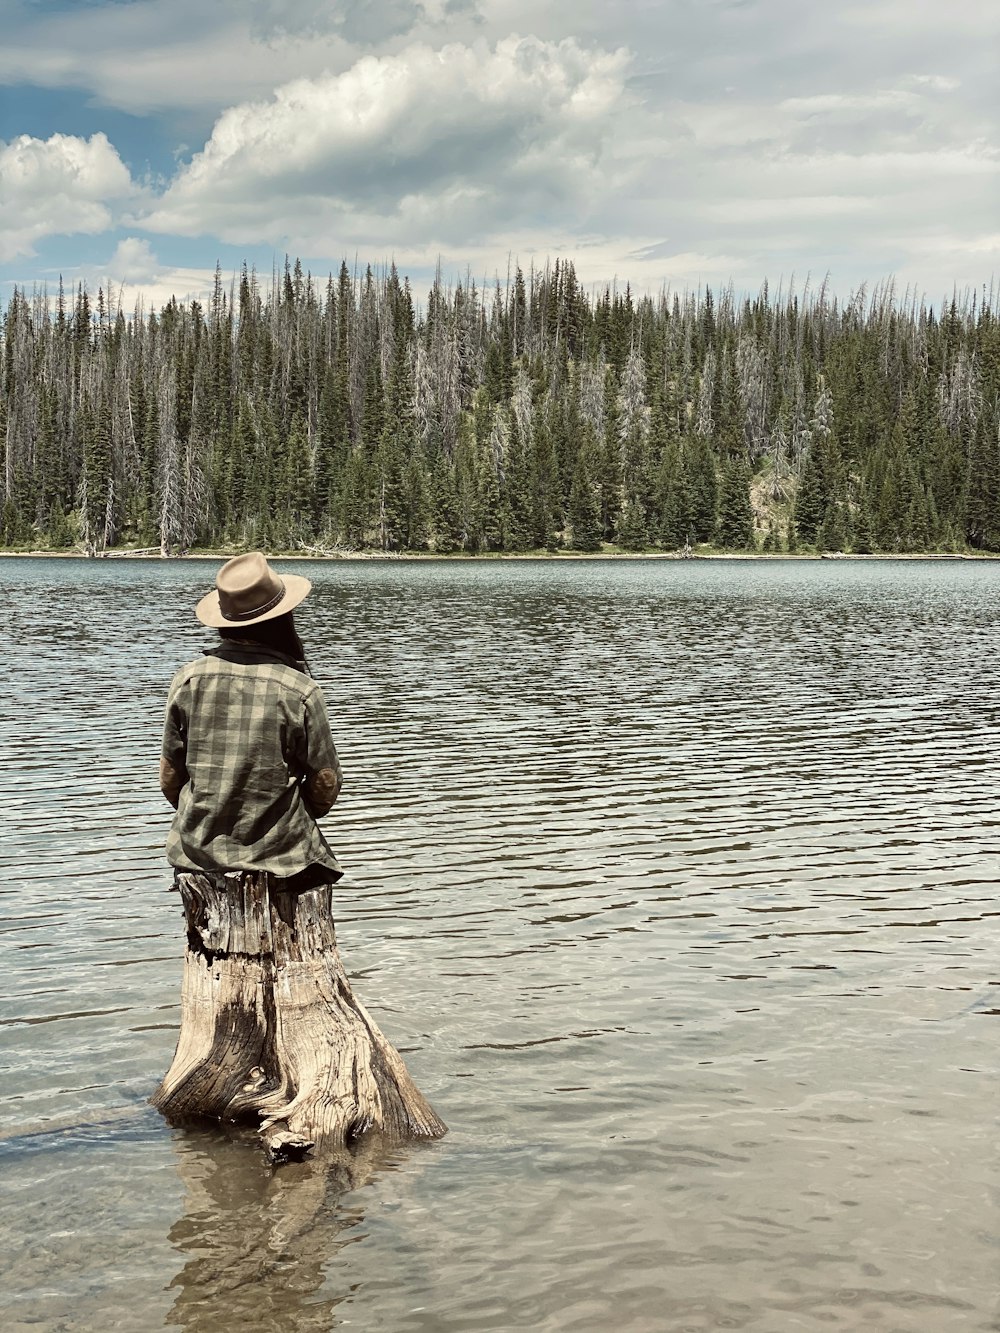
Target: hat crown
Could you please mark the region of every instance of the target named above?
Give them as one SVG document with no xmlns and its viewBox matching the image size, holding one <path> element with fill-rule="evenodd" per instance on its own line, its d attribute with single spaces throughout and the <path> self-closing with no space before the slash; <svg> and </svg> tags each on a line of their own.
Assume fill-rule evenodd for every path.
<svg viewBox="0 0 1000 1333">
<path fill-rule="evenodd" d="M 270 567 L 263 553 L 255 551 L 234 558 L 225 563 L 218 572 L 213 590 L 200 599 L 195 609 L 196 616 L 205 625 L 222 630 L 231 627 L 254 624 L 286 614 L 301 603 L 311 590 L 311 580 L 296 574 L 278 575 Z"/>
<path fill-rule="evenodd" d="M 229 561 L 219 570 L 216 580 L 220 611 L 225 620 L 237 623 L 258 617 L 277 605 L 285 593 L 285 585 L 269 566 L 262 552 L 257 551 L 235 557 Z"/>
</svg>

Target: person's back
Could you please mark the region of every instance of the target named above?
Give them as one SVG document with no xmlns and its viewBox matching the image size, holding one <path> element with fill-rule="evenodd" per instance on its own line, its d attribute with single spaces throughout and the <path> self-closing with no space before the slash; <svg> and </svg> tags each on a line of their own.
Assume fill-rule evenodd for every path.
<svg viewBox="0 0 1000 1333">
<path fill-rule="evenodd" d="M 177 811 L 167 840 L 167 858 L 176 870 L 209 872 L 264 871 L 288 879 L 308 870 L 334 882 L 343 872 L 315 822 L 332 807 L 340 787 L 340 771 L 321 690 L 308 673 L 288 607 L 308 593 L 309 581 L 293 576 L 278 581 L 259 552 L 229 562 L 219 574 L 218 591 L 198 604 L 199 619 L 220 629 L 223 642 L 177 672 L 170 686 L 161 763 L 161 787 Z M 227 587 L 238 587 L 238 595 L 227 594 Z"/>
</svg>

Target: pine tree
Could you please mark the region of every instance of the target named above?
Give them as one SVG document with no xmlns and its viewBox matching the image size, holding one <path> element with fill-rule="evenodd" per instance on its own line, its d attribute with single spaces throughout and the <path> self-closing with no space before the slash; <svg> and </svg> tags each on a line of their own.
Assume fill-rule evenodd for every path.
<svg viewBox="0 0 1000 1333">
<path fill-rule="evenodd" d="M 714 538 L 717 522 L 718 484 L 714 460 L 708 442 L 703 435 L 695 435 L 689 453 L 685 452 L 685 463 L 689 481 L 691 504 L 691 531 L 695 542 L 708 542 Z"/>
<path fill-rule="evenodd" d="M 398 550 L 404 545 L 407 535 L 405 473 L 405 457 L 398 432 L 390 425 L 385 425 L 374 462 L 377 514 L 377 541 L 382 550 Z"/>
<path fill-rule="evenodd" d="M 318 527 L 328 523 L 343 476 L 350 445 L 348 385 L 342 368 L 329 364 L 326 368 L 319 400 L 316 449 L 315 484 L 316 519 Z"/>
<path fill-rule="evenodd" d="M 434 501 L 433 528 L 435 553 L 448 554 L 462 549 L 466 539 L 466 534 L 461 525 L 458 500 L 458 494 L 454 469 L 440 454 L 434 466 Z"/>
<path fill-rule="evenodd" d="M 623 549 L 631 551 L 643 551 L 649 546 L 649 535 L 641 502 L 633 498 L 626 498 L 616 528 L 616 541 Z"/>
<path fill-rule="evenodd" d="M 828 505 L 822 522 L 816 536 L 816 546 L 818 551 L 838 552 L 844 550 L 847 544 L 846 533 L 842 511 L 836 501 L 831 501 Z"/>
<path fill-rule="evenodd" d="M 600 505 L 601 539 L 678 546 L 711 539 L 732 521 L 732 494 L 719 511 L 719 481 L 731 460 L 765 461 L 762 529 L 777 545 L 798 469 L 797 536 L 809 545 L 904 550 L 997 546 L 1000 329 L 993 296 L 953 302 L 940 319 L 930 307 L 898 304 L 890 290 L 836 305 L 823 293 L 776 303 L 766 293 L 739 306 L 729 292 L 657 301 L 611 287 L 588 299 L 565 258 L 484 297 L 469 280 L 450 288 L 439 274 L 419 322 L 408 285 L 391 266 L 355 281 L 344 263 L 319 291 L 300 262 L 290 258 L 267 291 L 244 266 L 230 298 L 218 269 L 208 305 L 171 299 L 160 311 L 130 318 L 84 288 L 49 300 L 14 287 L 0 329 L 0 508 L 6 540 L 50 546 L 80 536 L 94 551 L 121 541 L 160 544 L 169 553 L 206 543 L 339 542 L 424 548 L 432 539 L 441 467 L 451 476 L 440 525 L 463 549 L 523 549 L 589 528 L 585 472 Z"/>
<path fill-rule="evenodd" d="M 479 452 L 477 472 L 477 510 L 479 517 L 478 547 L 487 551 L 498 551 L 503 549 L 504 531 L 504 511 L 499 480 L 494 460 L 488 442 Z"/>
<path fill-rule="evenodd" d="M 373 489 L 371 472 L 363 451 L 360 447 L 355 447 L 348 458 L 337 502 L 338 528 L 344 542 L 350 549 L 362 549 L 368 544 L 373 503 Z"/>
<path fill-rule="evenodd" d="M 987 430 L 985 423 L 981 422 L 975 434 L 969 462 L 965 509 L 965 524 L 969 542 L 975 548 L 988 551 L 1000 551 L 1000 439 L 995 429 Z"/>
<path fill-rule="evenodd" d="M 830 501 L 830 494 L 824 467 L 821 447 L 814 443 L 806 455 L 801 478 L 795 500 L 794 521 L 798 541 L 810 544 L 815 544 Z"/>
<path fill-rule="evenodd" d="M 867 498 L 867 493 L 863 490 L 860 497 L 854 523 L 852 547 L 853 551 L 858 554 L 872 554 L 874 540 L 870 513 Z"/>
<path fill-rule="evenodd" d="M 750 479 L 749 470 L 744 461 L 735 459 L 724 468 L 719 509 L 718 537 L 720 545 L 726 548 L 740 550 L 752 549 L 754 543 L 754 532 L 753 517 L 750 500 Z"/>
<path fill-rule="evenodd" d="M 112 472 L 111 425 L 107 402 L 102 400 L 87 421 L 84 461 L 83 496 L 81 519 L 82 535 L 90 551 L 102 551 L 112 544 L 115 536 L 115 490 Z"/>
<path fill-rule="evenodd" d="M 573 549 L 584 552 L 595 552 L 601 549 L 601 511 L 600 498 L 597 488 L 592 480 L 585 451 L 581 450 L 578 456 L 569 498 L 568 516 L 572 534 L 571 544 Z"/>
<path fill-rule="evenodd" d="M 0 509 L 0 545 L 7 548 L 18 549 L 27 543 L 30 537 L 31 527 L 12 493 L 8 495 Z"/>
<path fill-rule="evenodd" d="M 531 503 L 530 520 L 530 540 L 533 547 L 554 547 L 557 543 L 557 531 L 561 523 L 558 464 L 553 438 L 543 413 L 537 412 L 533 428 L 530 482 Z"/>
<path fill-rule="evenodd" d="M 595 469 L 601 507 L 602 539 L 609 542 L 615 537 L 622 504 L 622 493 L 624 481 L 620 440 L 621 434 L 621 421 L 619 397 L 616 376 L 609 369 L 605 374 L 604 403 L 605 432 L 598 465 Z"/>
<path fill-rule="evenodd" d="M 533 507 L 527 444 L 519 430 L 515 429 L 511 435 L 502 490 L 502 510 L 508 517 L 505 538 L 505 549 L 514 552 L 522 552 L 530 549 L 532 542 L 532 515 Z"/>
<path fill-rule="evenodd" d="M 305 423 L 301 413 L 297 412 L 293 416 L 290 431 L 281 454 L 278 514 L 284 542 L 291 547 L 296 547 L 312 536 L 312 528 L 314 507 L 312 463 Z"/>
</svg>

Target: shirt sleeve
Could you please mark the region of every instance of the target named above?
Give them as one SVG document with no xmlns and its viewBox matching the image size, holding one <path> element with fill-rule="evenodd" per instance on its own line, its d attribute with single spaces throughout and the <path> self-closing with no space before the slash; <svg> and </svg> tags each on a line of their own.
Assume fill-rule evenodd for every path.
<svg viewBox="0 0 1000 1333">
<path fill-rule="evenodd" d="M 172 685 L 168 698 L 160 763 L 160 787 L 170 803 L 176 807 L 180 790 L 189 779 L 186 765 L 187 743 L 187 717 L 180 698 L 180 690 Z"/>
<path fill-rule="evenodd" d="M 310 692 L 305 702 L 304 724 L 305 728 L 303 766 L 306 773 L 302 791 L 307 805 L 316 818 L 326 814 L 337 799 L 342 781 L 341 768 L 332 735 L 322 693 L 318 687 Z"/>
</svg>

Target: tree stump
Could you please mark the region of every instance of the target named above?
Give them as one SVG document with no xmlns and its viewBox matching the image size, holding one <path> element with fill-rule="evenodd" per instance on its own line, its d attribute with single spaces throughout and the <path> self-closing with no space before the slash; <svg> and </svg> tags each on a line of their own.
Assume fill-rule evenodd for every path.
<svg viewBox="0 0 1000 1333">
<path fill-rule="evenodd" d="M 151 1102 L 172 1121 L 206 1117 L 257 1125 L 272 1161 L 300 1157 L 312 1147 L 340 1147 L 373 1130 L 392 1141 L 444 1135 L 446 1128 L 412 1081 L 401 1058 L 354 995 L 337 951 L 329 885 L 291 892 L 266 873 L 182 873 L 177 876 L 188 928 L 181 1006 L 181 1029 L 174 1058 Z"/>
</svg>

